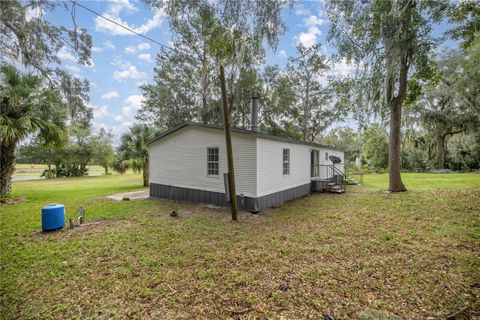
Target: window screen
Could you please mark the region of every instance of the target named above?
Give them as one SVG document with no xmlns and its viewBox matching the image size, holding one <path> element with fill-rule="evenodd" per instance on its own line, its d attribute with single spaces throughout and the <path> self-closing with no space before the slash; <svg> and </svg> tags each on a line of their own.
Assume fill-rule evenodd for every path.
<svg viewBox="0 0 480 320">
<path fill-rule="evenodd" d="M 329 159 L 329 155 L 327 151 L 325 154 L 325 160 L 328 161 Z"/>
<path fill-rule="evenodd" d="M 207 149 L 207 171 L 208 175 L 219 175 L 219 148 L 217 147 L 210 147 L 208 148 Z"/>
<path fill-rule="evenodd" d="M 288 175 L 290 172 L 290 149 L 283 149 L 283 175 Z"/>
</svg>

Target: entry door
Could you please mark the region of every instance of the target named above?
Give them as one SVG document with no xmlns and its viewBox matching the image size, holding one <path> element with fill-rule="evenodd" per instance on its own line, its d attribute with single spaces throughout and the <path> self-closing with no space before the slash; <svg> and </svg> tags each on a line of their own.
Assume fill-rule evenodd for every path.
<svg viewBox="0 0 480 320">
<path fill-rule="evenodd" d="M 311 150 L 311 177 L 318 177 L 319 175 L 319 151 L 317 150 Z"/>
</svg>

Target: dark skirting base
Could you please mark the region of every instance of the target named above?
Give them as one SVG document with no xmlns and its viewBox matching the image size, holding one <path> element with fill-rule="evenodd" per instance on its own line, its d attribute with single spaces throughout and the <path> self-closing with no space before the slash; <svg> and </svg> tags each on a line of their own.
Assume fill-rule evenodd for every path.
<svg viewBox="0 0 480 320">
<path fill-rule="evenodd" d="M 153 183 L 150 183 L 150 198 L 156 198 L 212 204 L 218 206 L 229 206 L 225 199 L 225 194 L 223 193 L 200 190 Z M 256 198 L 237 196 L 237 201 L 239 208 L 253 212 L 258 212 L 263 209 L 275 206 L 278 206 L 287 201 L 301 197 L 311 192 L 311 184 L 309 183 L 304 185 L 270 194 Z"/>
</svg>

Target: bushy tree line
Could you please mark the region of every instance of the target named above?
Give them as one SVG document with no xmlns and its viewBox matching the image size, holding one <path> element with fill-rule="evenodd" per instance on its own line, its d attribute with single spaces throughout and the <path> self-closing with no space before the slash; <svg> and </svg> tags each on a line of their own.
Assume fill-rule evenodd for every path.
<svg viewBox="0 0 480 320">
<path fill-rule="evenodd" d="M 16 163 L 25 163 L 46 164 L 48 168 L 43 174 L 46 178 L 65 177 L 75 177 L 88 175 L 88 165 L 99 165 L 103 167 L 105 175 L 109 174 L 109 169 L 114 167 L 116 158 L 116 151 L 113 145 L 113 135 L 108 131 L 102 128 L 96 132 L 92 132 L 91 128 L 79 128 L 74 126 L 69 128 L 69 139 L 63 143 L 46 147 L 42 141 L 37 138 L 19 147 L 17 151 L 16 159 Z"/>
</svg>

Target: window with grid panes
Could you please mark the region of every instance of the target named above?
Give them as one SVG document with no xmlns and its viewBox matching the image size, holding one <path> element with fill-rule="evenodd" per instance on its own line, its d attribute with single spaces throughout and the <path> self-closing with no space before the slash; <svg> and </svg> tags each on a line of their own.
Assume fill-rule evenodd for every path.
<svg viewBox="0 0 480 320">
<path fill-rule="evenodd" d="M 207 148 L 207 173 L 208 175 L 217 176 L 219 175 L 219 148 L 217 147 L 211 147 Z"/>
<path fill-rule="evenodd" d="M 290 149 L 285 149 L 287 148 L 283 149 L 283 175 L 289 175 L 290 171 Z"/>
</svg>

